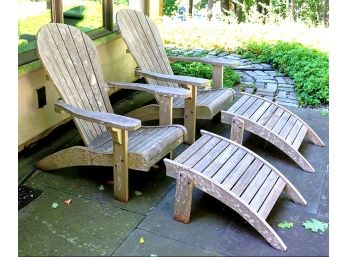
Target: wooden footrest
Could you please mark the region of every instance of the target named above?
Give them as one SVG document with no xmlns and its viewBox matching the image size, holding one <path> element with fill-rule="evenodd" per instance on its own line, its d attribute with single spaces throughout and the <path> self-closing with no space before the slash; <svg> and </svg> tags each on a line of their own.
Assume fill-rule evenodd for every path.
<svg viewBox="0 0 348 257">
<path fill-rule="evenodd" d="M 177 178 L 176 193 L 176 201 L 174 215 L 177 220 L 187 223 L 189 220 L 192 194 L 192 187 L 196 187 L 209 194 L 226 204 L 237 212 L 259 231 L 272 246 L 280 250 L 286 251 L 286 246 L 265 220 L 284 189 L 288 192 L 292 200 L 300 204 L 306 204 L 305 200 L 292 184 L 275 168 L 263 159 L 248 149 L 228 139 L 206 131 L 201 131 L 202 135 L 197 141 L 182 153 L 174 160 L 164 159 L 167 170 L 167 175 L 173 177 Z"/>
<path fill-rule="evenodd" d="M 290 157 L 305 171 L 314 172 L 314 168 L 309 163 L 299 152 L 298 150 L 306 135 L 316 145 L 324 146 L 324 144 L 315 132 L 301 119 L 296 115 L 283 107 L 273 102 L 261 97 L 244 93 L 240 99 L 236 102 L 226 111 L 222 111 L 221 119 L 222 123 L 231 124 L 231 139 L 241 141 L 243 132 L 244 129 L 265 139 L 275 145 Z M 242 123 L 242 127 L 239 131 L 236 126 L 241 126 Z"/>
</svg>

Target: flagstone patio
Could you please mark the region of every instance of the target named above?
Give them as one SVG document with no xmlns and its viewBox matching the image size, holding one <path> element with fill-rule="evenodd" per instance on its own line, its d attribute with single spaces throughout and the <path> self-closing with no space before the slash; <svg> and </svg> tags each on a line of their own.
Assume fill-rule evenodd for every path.
<svg viewBox="0 0 348 257">
<path fill-rule="evenodd" d="M 263 157 L 281 171 L 298 189 L 308 202 L 307 206 L 296 205 L 283 194 L 278 201 L 267 219 L 269 223 L 284 241 L 289 249 L 284 253 L 271 247 L 242 217 L 220 202 L 196 189 L 193 194 L 193 205 L 190 224 L 183 224 L 175 221 L 172 216 L 175 193 L 175 180 L 166 176 L 164 165 L 162 161 L 149 172 L 130 171 L 130 202 L 122 203 L 114 200 L 111 182 L 112 176 L 112 168 L 98 167 L 89 167 L 67 168 L 51 172 L 43 172 L 34 168 L 35 161 L 57 150 L 82 143 L 81 139 L 72 123 L 66 124 L 44 139 L 31 149 L 27 150 L 19 156 L 19 169 L 20 179 L 25 180 L 25 185 L 44 191 L 41 195 L 18 212 L 19 240 L 19 256 L 124 256 L 128 255 L 145 256 L 192 256 L 215 256 L 219 255 L 240 256 L 329 256 L 329 231 L 322 233 L 315 233 L 305 229 L 301 223 L 312 218 L 329 223 L 329 194 L 328 183 L 329 171 L 328 167 L 329 143 L 328 133 L 329 127 L 329 116 L 322 116 L 319 110 L 287 107 L 310 125 L 324 141 L 326 147 L 318 147 L 305 140 L 300 149 L 315 169 L 315 173 L 304 172 L 294 162 L 278 149 L 257 136 L 246 133 L 244 140 L 244 145 Z M 130 108 L 135 108 L 134 104 L 142 104 L 152 99 L 148 94 L 141 93 L 131 94 L 124 101 L 115 101 L 114 107 L 118 113 L 124 113 Z M 196 127 L 229 137 L 229 125 L 221 124 L 218 117 L 212 121 L 199 121 Z M 294 227 L 290 229 L 282 229 L 276 226 L 283 221 L 294 222 Z M 174 152 L 174 158 L 189 146 L 181 145 Z M 73 199 L 69 206 L 63 203 L 68 199 Z M 52 203 L 58 203 L 57 208 L 52 208 Z M 35 172 L 27 179 L 31 171 Z"/>
</svg>

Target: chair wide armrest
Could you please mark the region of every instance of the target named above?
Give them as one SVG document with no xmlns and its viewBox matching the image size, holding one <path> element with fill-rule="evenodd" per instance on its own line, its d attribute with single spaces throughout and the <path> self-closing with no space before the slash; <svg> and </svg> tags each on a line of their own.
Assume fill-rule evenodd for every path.
<svg viewBox="0 0 348 257">
<path fill-rule="evenodd" d="M 55 108 L 57 112 L 63 111 L 69 113 L 74 117 L 95 123 L 107 126 L 108 127 L 127 130 L 135 130 L 141 127 L 141 122 L 140 120 L 111 113 L 91 111 L 78 108 L 72 105 L 64 103 L 64 102 L 60 100 L 55 103 Z"/>
<path fill-rule="evenodd" d="M 178 88 L 161 86 L 149 84 L 133 83 L 113 82 L 107 82 L 108 86 L 110 87 L 114 87 L 123 89 L 127 89 L 143 91 L 152 93 L 158 95 L 174 97 L 179 97 L 186 98 L 190 96 L 191 94 L 189 90 L 182 88 Z"/>
<path fill-rule="evenodd" d="M 187 85 L 190 85 L 198 87 L 204 87 L 208 85 L 209 84 L 209 80 L 200 78 L 186 76 L 172 75 L 159 73 L 151 72 L 152 71 L 135 70 L 135 74 L 139 76 L 142 76 L 170 82 Z"/>
<path fill-rule="evenodd" d="M 239 66 L 240 63 L 236 61 L 232 61 L 216 59 L 217 58 L 211 59 L 213 58 L 196 57 L 192 57 L 174 56 L 168 56 L 170 62 L 175 62 L 179 61 L 184 62 L 198 62 L 203 64 L 207 64 L 215 66 L 226 66 L 234 68 L 235 67 Z"/>
</svg>

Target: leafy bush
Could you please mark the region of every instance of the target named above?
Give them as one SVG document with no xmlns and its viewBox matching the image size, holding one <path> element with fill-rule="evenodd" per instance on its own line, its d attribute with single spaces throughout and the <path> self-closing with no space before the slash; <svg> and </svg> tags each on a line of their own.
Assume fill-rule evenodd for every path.
<svg viewBox="0 0 348 257">
<path fill-rule="evenodd" d="M 176 11 L 177 12 L 179 8 L 179 6 L 176 0 L 164 0 L 163 7 L 163 14 L 166 16 L 171 16 L 175 15 Z"/>
<path fill-rule="evenodd" d="M 194 62 L 190 63 L 184 62 L 177 62 L 171 64 L 173 71 L 175 75 L 180 75 L 196 77 L 208 79 L 212 80 L 212 66 L 210 65 L 203 64 Z M 233 69 L 229 67 L 225 67 L 224 70 L 224 87 L 232 88 L 230 87 L 232 87 L 240 81 L 240 77 Z"/>
<path fill-rule="evenodd" d="M 266 62 L 271 64 L 280 71 L 294 79 L 298 100 L 301 105 L 316 106 L 329 103 L 329 58 L 327 53 L 324 53 L 316 49 L 306 47 L 299 43 L 293 43 L 278 41 L 274 43 L 266 42 L 259 42 L 251 41 L 242 46 L 237 49 L 237 53 L 242 55 L 255 61 Z"/>
</svg>

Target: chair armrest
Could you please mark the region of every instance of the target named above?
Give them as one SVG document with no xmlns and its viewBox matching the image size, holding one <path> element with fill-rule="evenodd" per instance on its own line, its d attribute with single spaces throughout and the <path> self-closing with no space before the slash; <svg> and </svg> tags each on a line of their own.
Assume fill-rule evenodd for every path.
<svg viewBox="0 0 348 257">
<path fill-rule="evenodd" d="M 191 96 L 191 92 L 189 90 L 182 88 L 178 88 L 161 86 L 149 84 L 133 83 L 113 82 L 107 82 L 108 87 L 115 87 L 123 89 L 127 89 L 143 91 L 152 93 L 158 95 L 168 96 L 173 97 L 179 97 L 186 98 L 190 96 Z"/>
<path fill-rule="evenodd" d="M 196 57 L 192 57 L 174 56 L 168 56 L 170 62 L 175 62 L 179 61 L 184 62 L 197 62 L 201 63 L 206 64 L 217 66 L 222 66 L 237 67 L 240 63 L 236 61 L 231 61 L 216 59 L 208 58 Z"/>
<path fill-rule="evenodd" d="M 172 75 L 159 73 L 151 72 L 152 71 L 135 70 L 135 74 L 139 76 L 142 76 L 157 79 L 159 80 L 172 82 L 180 84 L 189 85 L 199 87 L 204 87 L 208 85 L 209 84 L 209 80 L 200 78 L 186 76 Z"/>
<path fill-rule="evenodd" d="M 60 100 L 55 104 L 55 108 L 57 112 L 63 111 L 69 113 L 74 117 L 88 121 L 107 126 L 113 128 L 128 130 L 135 130 L 141 127 L 141 122 L 140 120 L 111 113 L 91 111 L 86 110 L 78 108 L 72 105 L 64 103 L 64 102 Z"/>
</svg>

